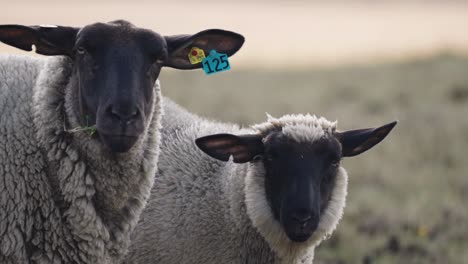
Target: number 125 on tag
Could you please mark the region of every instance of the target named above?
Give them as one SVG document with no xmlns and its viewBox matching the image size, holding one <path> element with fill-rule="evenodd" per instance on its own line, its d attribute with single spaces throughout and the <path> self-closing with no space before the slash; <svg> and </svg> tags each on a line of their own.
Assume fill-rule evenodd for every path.
<svg viewBox="0 0 468 264">
<path fill-rule="evenodd" d="M 225 54 L 215 53 L 217 54 L 211 54 L 203 60 L 202 65 L 203 63 L 203 68 L 206 74 L 208 75 L 219 72 L 228 70 L 230 69 L 230 65 L 228 60 L 228 56 Z"/>
</svg>

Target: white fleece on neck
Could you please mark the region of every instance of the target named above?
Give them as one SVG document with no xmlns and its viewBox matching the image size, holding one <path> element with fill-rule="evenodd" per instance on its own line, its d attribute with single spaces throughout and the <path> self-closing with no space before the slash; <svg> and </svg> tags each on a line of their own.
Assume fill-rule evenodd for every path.
<svg viewBox="0 0 468 264">
<path fill-rule="evenodd" d="M 294 242 L 289 239 L 279 221 L 275 220 L 266 196 L 265 185 L 265 172 L 263 164 L 259 162 L 256 163 L 250 163 L 247 171 L 245 189 L 245 201 L 248 215 L 254 226 L 275 252 L 284 264 L 312 263 L 315 247 L 323 240 L 329 237 L 335 229 L 342 216 L 346 201 L 348 176 L 347 173 L 343 167 L 339 167 L 331 197 L 327 207 L 321 215 L 318 228 L 306 242 Z M 307 142 L 311 143 L 319 139 L 333 134 L 336 130 L 336 122 L 331 122 L 323 118 L 319 118 L 309 115 L 287 115 L 277 119 L 269 116 L 268 121 L 262 124 L 252 127 L 263 135 L 268 135 L 271 131 L 278 130 L 282 131 L 284 135 L 298 142 Z"/>
</svg>

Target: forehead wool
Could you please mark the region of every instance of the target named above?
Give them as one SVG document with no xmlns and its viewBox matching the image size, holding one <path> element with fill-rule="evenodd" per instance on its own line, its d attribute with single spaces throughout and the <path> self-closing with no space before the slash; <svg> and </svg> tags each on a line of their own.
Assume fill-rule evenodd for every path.
<svg viewBox="0 0 468 264">
<path fill-rule="evenodd" d="M 300 143 L 311 142 L 327 136 L 328 135 L 332 135 L 336 130 L 337 122 L 332 122 L 322 117 L 318 117 L 314 115 L 306 114 L 307 115 L 300 114 L 298 115 L 286 115 L 279 118 L 275 118 L 269 115 L 267 122 L 253 126 L 253 129 L 257 130 L 261 135 L 265 136 L 274 131 L 282 131 L 282 134 Z"/>
</svg>

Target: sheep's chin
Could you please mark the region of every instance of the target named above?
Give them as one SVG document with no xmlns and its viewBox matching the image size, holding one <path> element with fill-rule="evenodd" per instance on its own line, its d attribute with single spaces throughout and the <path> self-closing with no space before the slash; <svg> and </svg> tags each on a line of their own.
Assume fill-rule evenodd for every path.
<svg viewBox="0 0 468 264">
<path fill-rule="evenodd" d="M 313 233 L 309 233 L 311 234 L 287 234 L 288 238 L 293 242 L 302 243 L 302 242 L 306 242 L 311 237 Z"/>
<path fill-rule="evenodd" d="M 286 223 L 281 223 L 282 227 L 286 235 L 290 241 L 299 243 L 308 241 L 312 236 L 316 230 L 317 228 L 318 227 L 313 227 L 304 229 L 298 226 L 291 226 L 291 224 L 290 223 L 288 227 Z"/>
<path fill-rule="evenodd" d="M 101 140 L 104 144 L 111 152 L 116 153 L 122 153 L 127 152 L 134 146 L 138 139 L 138 136 L 133 136 L 115 135 L 111 135 L 99 134 Z"/>
</svg>

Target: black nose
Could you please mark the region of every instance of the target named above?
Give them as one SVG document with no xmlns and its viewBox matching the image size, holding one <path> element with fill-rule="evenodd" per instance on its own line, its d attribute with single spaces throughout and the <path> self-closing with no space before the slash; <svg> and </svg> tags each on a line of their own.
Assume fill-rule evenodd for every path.
<svg viewBox="0 0 468 264">
<path fill-rule="evenodd" d="M 137 107 L 130 107 L 128 106 L 124 107 L 120 107 L 112 105 L 110 105 L 107 111 L 110 116 L 115 120 L 119 121 L 122 125 L 128 125 L 139 118 L 139 111 Z"/>
<path fill-rule="evenodd" d="M 293 212 L 291 216 L 292 218 L 292 220 L 301 225 L 305 225 L 311 221 L 314 215 L 312 211 L 307 209 L 298 209 Z"/>
</svg>

